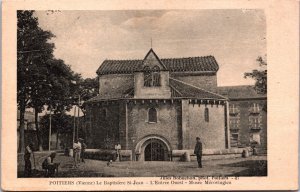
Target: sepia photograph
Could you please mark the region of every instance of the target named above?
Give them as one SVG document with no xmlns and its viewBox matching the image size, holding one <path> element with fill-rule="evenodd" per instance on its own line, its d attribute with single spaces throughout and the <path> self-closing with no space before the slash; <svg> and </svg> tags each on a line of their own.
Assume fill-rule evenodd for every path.
<svg viewBox="0 0 300 192">
<path fill-rule="evenodd" d="M 187 191 L 298 190 L 299 96 L 299 2 L 295 0 L 220 0 L 216 1 L 206 0 L 161 0 L 157 1 L 119 0 L 70 0 L 16 1 L 4 0 L 2 10 L 2 47 L 1 158 L 1 190 L 6 191 L 87 191 L 140 190 L 167 191 L 182 190 Z"/>
<path fill-rule="evenodd" d="M 206 10 L 107 10 L 103 11 L 17 10 L 17 127 L 18 143 L 17 174 L 19 178 L 36 177 L 147 177 L 190 176 L 267 176 L 268 161 L 267 134 L 267 63 L 266 40 L 266 19 L 264 10 L 258 9 L 210 9 Z"/>
</svg>

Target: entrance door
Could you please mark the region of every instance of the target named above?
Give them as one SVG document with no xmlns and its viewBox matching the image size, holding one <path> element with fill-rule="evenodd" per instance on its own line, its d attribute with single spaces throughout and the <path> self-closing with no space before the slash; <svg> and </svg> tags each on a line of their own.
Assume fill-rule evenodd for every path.
<svg viewBox="0 0 300 192">
<path fill-rule="evenodd" d="M 165 159 L 165 149 L 163 145 L 155 140 L 151 140 L 149 144 L 145 147 L 145 161 L 164 161 Z"/>
</svg>

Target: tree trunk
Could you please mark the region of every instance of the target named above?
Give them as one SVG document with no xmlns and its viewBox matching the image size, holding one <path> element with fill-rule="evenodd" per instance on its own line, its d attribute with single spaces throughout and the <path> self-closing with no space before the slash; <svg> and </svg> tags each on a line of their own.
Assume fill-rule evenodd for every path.
<svg viewBox="0 0 300 192">
<path fill-rule="evenodd" d="M 42 144 L 42 140 L 39 128 L 38 114 L 38 110 L 39 109 L 35 108 L 35 125 L 37 138 L 38 144 L 38 149 L 39 151 L 43 151 Z"/>
<path fill-rule="evenodd" d="M 19 122 L 20 120 L 19 135 L 19 147 L 18 151 L 22 153 L 25 151 L 25 131 L 24 133 L 25 125 L 25 103 L 24 101 L 20 103 L 20 118 Z"/>
<path fill-rule="evenodd" d="M 57 129 L 56 140 L 56 149 L 58 149 L 58 145 L 59 135 L 59 131 Z"/>
</svg>

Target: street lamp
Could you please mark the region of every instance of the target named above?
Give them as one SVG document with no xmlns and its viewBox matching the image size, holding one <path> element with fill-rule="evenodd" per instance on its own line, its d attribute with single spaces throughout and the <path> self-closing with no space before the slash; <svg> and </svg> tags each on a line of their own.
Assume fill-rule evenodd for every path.
<svg viewBox="0 0 300 192">
<path fill-rule="evenodd" d="M 80 110 L 81 102 L 81 98 L 85 93 L 86 92 L 82 92 L 82 93 L 78 95 L 78 105 L 77 118 L 78 118 L 77 121 L 77 126 L 76 135 L 76 139 L 78 139 L 79 126 L 80 122 L 79 124 L 80 119 L 79 118 Z M 76 110 L 74 113 L 75 115 Z"/>
<path fill-rule="evenodd" d="M 81 98 L 85 92 L 80 93 L 82 94 L 78 94 L 78 100 L 77 107 L 78 105 L 77 114 L 77 119 L 78 117 L 77 126 L 77 130 L 76 127 L 76 106 L 75 104 L 74 111 L 74 117 L 73 132 L 73 144 L 75 140 L 75 133 L 76 135 L 76 139 L 78 139 L 79 122 L 80 104 L 81 106 Z M 77 82 L 72 80 L 71 83 L 72 84 L 76 85 L 77 83 Z"/>
<path fill-rule="evenodd" d="M 48 145 L 49 143 L 48 149 L 50 152 L 51 148 L 51 136 L 52 132 L 51 134 L 52 129 L 51 131 L 52 127 L 52 108 L 50 103 L 49 108 L 50 108 L 49 121 L 49 142 Z M 52 85 L 51 83 L 47 84 L 44 84 L 50 87 L 51 89 Z"/>
</svg>

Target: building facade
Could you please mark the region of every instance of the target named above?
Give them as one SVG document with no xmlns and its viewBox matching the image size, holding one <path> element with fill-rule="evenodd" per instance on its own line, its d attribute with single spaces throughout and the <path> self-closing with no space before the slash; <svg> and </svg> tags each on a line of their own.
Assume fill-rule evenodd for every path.
<svg viewBox="0 0 300 192">
<path fill-rule="evenodd" d="M 258 94 L 255 90 L 253 86 L 225 86 L 223 87 L 218 87 L 218 92 L 223 95 L 229 98 L 229 116 L 230 138 L 231 147 L 242 147 L 254 145 L 259 148 L 261 152 L 266 152 L 267 148 L 267 94 Z"/>
<path fill-rule="evenodd" d="M 172 150 L 194 149 L 195 139 L 198 135 L 202 140 L 206 149 L 225 149 L 230 147 L 227 109 L 228 102 L 227 98 L 217 93 L 217 79 L 216 75 L 219 67 L 213 56 L 201 57 L 166 59 L 160 59 L 151 48 L 143 60 L 105 60 L 97 71 L 99 78 L 99 95 L 85 103 L 86 107 L 86 129 L 88 145 L 94 148 L 100 148 L 113 149 L 114 145 L 121 143 L 122 149 L 131 150 L 135 160 L 170 160 Z"/>
</svg>

